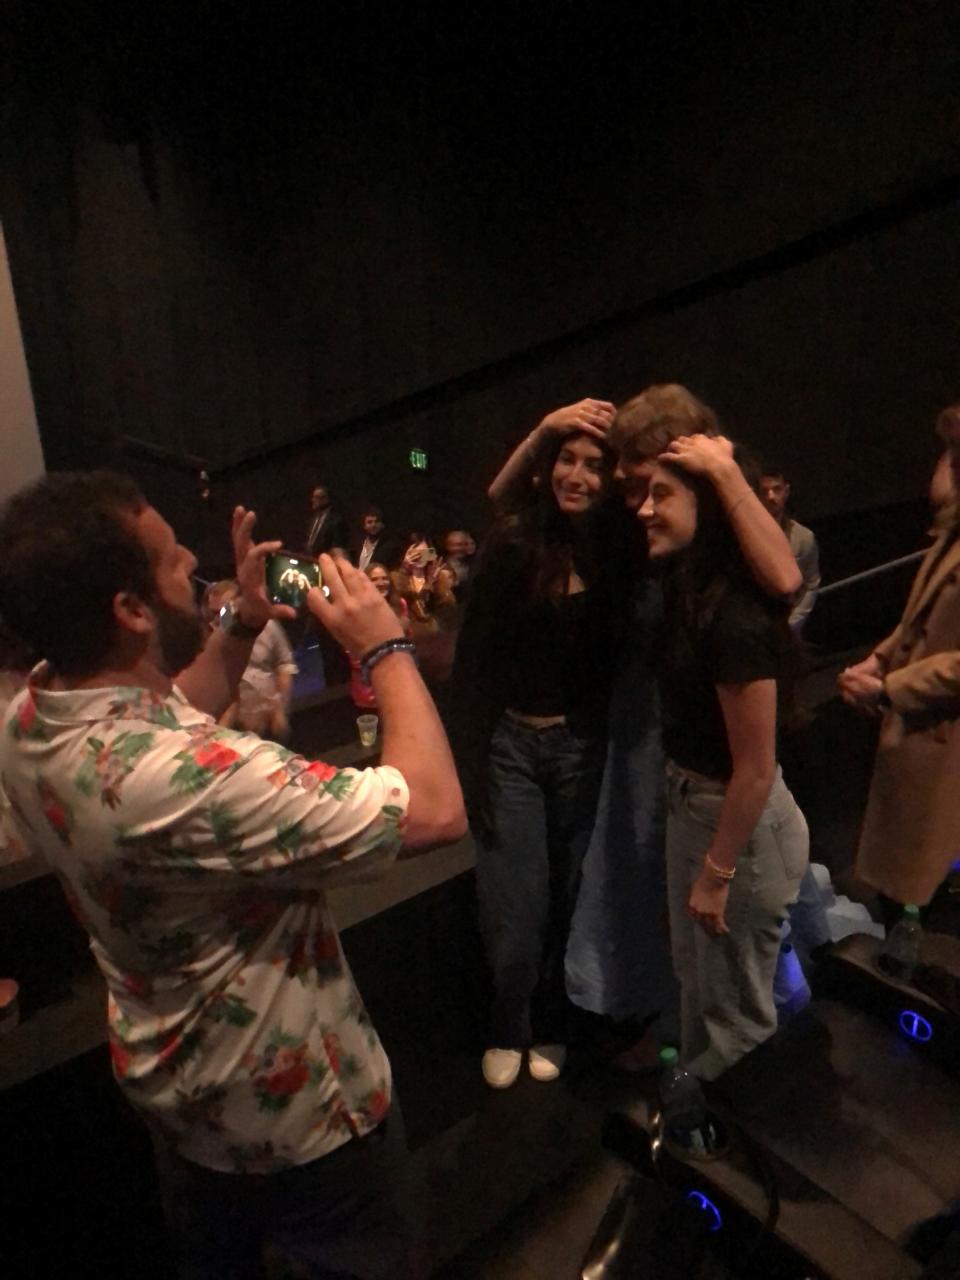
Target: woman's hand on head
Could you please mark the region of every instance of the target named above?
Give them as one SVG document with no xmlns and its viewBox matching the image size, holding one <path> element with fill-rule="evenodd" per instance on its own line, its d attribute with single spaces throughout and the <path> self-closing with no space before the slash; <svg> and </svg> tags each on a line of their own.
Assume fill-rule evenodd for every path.
<svg viewBox="0 0 960 1280">
<path fill-rule="evenodd" d="M 674 439 L 659 456 L 659 460 L 679 466 L 687 471 L 712 477 L 736 464 L 734 457 L 734 446 L 730 440 L 723 436 L 711 437 L 701 433 Z"/>
<path fill-rule="evenodd" d="M 560 407 L 544 417 L 535 430 L 535 434 L 542 440 L 548 437 L 562 437 L 578 433 L 583 433 L 605 441 L 615 415 L 615 406 L 610 402 L 587 398 L 570 405 Z"/>
</svg>

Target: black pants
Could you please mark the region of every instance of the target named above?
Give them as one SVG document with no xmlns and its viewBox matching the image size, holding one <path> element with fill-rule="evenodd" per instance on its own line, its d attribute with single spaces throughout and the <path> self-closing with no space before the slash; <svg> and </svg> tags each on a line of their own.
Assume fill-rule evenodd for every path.
<svg viewBox="0 0 960 1280">
<path fill-rule="evenodd" d="M 385 1121 L 372 1134 L 349 1141 L 325 1157 L 270 1175 L 229 1174 L 200 1167 L 160 1147 L 156 1153 L 161 1188 L 180 1280 L 258 1280 L 262 1275 L 262 1252 L 267 1244 L 315 1280 L 412 1280 L 416 1273 L 405 1138 L 401 1113 L 395 1104 Z"/>
</svg>

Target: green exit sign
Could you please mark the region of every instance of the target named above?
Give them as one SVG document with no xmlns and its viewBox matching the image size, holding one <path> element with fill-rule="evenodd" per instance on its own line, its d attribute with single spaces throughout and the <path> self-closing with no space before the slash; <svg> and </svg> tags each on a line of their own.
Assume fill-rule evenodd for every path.
<svg viewBox="0 0 960 1280">
<path fill-rule="evenodd" d="M 426 451 L 418 449 L 411 449 L 409 453 L 409 462 L 412 469 L 424 472 L 428 470 L 428 455 Z"/>
</svg>

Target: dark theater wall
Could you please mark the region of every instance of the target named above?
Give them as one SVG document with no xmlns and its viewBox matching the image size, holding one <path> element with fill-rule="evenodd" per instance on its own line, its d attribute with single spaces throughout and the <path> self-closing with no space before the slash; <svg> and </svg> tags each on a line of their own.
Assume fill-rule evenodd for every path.
<svg viewBox="0 0 960 1280">
<path fill-rule="evenodd" d="M 541 5 L 507 20 L 455 6 L 384 14 L 370 3 L 273 11 L 256 4 L 149 7 L 9 5 L 0 126 L 0 203 L 46 457 L 53 467 L 116 461 L 133 468 L 209 561 L 222 555 L 224 514 L 237 496 L 258 505 L 266 528 L 298 532 L 305 488 L 322 473 L 346 508 L 380 500 L 394 525 L 485 520 L 482 491 L 508 443 L 555 403 L 589 394 L 622 398 L 649 381 L 680 377 L 715 404 L 737 433 L 790 468 L 804 515 L 821 516 L 905 502 L 922 493 L 934 448 L 928 432 L 935 408 L 960 393 L 957 364 L 958 68 L 960 9 L 944 2 L 774 6 L 744 3 L 657 4 L 611 19 L 599 6 Z M 214 475 L 213 509 L 199 502 L 196 471 L 205 463 Z M 406 464 L 411 446 L 428 450 L 431 471 L 417 476 Z"/>
</svg>

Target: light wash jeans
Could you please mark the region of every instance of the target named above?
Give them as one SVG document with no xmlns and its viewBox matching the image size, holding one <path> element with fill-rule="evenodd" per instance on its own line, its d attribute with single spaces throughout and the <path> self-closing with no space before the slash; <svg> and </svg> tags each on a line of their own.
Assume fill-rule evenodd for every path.
<svg viewBox="0 0 960 1280">
<path fill-rule="evenodd" d="M 714 1079 L 777 1030 L 773 986 L 783 922 L 808 865 L 809 841 L 806 821 L 783 780 L 779 766 L 765 809 L 746 847 L 739 854 L 724 916 L 730 933 L 714 939 L 687 914 L 691 886 L 703 868 L 704 856 L 716 830 L 725 792 L 723 783 L 691 780 L 668 761 L 667 872 L 672 954 L 676 975 L 681 987 L 682 1059 L 688 1070 L 706 1081 Z"/>
</svg>

